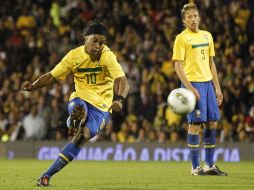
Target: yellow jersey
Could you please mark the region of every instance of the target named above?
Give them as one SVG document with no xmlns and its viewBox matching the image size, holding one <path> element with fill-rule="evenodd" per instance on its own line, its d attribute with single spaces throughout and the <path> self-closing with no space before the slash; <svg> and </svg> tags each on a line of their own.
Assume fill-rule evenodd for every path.
<svg viewBox="0 0 254 190">
<path fill-rule="evenodd" d="M 89 54 L 85 53 L 85 45 L 79 47 L 68 52 L 62 60 L 56 66 L 51 72 L 52 76 L 57 79 L 65 79 L 69 73 L 73 73 L 75 86 L 75 91 L 70 95 L 70 100 L 74 98 L 78 97 L 86 101 L 99 109 L 103 111 L 108 111 L 108 108 L 111 106 L 113 97 L 113 89 L 114 79 L 125 76 L 125 75 L 113 52 L 106 46 L 103 47 L 101 56 L 99 61 L 92 61 Z"/>
<path fill-rule="evenodd" d="M 212 76 L 209 64 L 209 57 L 215 56 L 214 45 L 212 35 L 208 32 L 203 30 L 199 30 L 199 31 L 195 33 L 188 29 L 185 29 L 182 33 L 178 34 L 176 38 L 174 43 L 173 54 L 173 61 L 183 61 L 183 69 L 186 75 L 187 79 L 191 82 L 203 82 L 212 80 Z"/>
</svg>

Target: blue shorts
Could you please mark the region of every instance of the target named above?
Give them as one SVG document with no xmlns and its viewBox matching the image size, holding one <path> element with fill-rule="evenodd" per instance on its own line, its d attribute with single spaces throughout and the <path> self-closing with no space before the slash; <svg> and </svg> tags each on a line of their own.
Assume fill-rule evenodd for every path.
<svg viewBox="0 0 254 190">
<path fill-rule="evenodd" d="M 187 117 L 189 123 L 196 122 L 203 122 L 218 121 L 220 118 L 219 108 L 217 102 L 216 96 L 214 88 L 212 81 L 207 81 L 209 82 L 191 82 L 192 85 L 199 91 L 200 97 L 200 101 L 198 101 L 194 110 L 194 111 L 188 114 Z M 183 83 L 181 86 L 184 87 Z"/>
<path fill-rule="evenodd" d="M 78 105 L 82 105 L 84 108 L 87 115 L 86 122 L 85 120 L 85 125 L 90 131 L 90 138 L 91 138 L 98 134 L 100 130 L 102 130 L 109 120 L 110 118 L 110 112 L 104 112 L 95 107 L 87 102 L 77 97 L 69 101 L 68 106 L 68 110 L 69 116 L 77 104 Z"/>
</svg>

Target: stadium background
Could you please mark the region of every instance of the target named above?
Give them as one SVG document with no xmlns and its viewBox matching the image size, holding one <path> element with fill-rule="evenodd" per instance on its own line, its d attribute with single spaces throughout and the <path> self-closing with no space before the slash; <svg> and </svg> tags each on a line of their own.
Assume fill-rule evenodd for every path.
<svg viewBox="0 0 254 190">
<path fill-rule="evenodd" d="M 111 121 L 105 128 L 101 135 L 97 137 L 96 141 L 103 141 L 124 143 L 139 142 L 147 142 L 172 143 L 185 142 L 186 130 L 187 125 L 185 119 L 175 115 L 167 108 L 166 98 L 170 91 L 179 86 L 179 81 L 174 71 L 174 66 L 171 59 L 172 55 L 173 44 L 176 34 L 183 30 L 180 11 L 184 4 L 193 1 L 161 0 L 131 0 L 127 1 L 109 0 L 61 0 L 57 1 L 43 0 L 13 0 L 0 2 L 0 141 L 18 141 L 47 140 L 60 141 L 68 139 L 65 121 L 67 117 L 66 108 L 69 96 L 73 89 L 73 84 L 70 76 L 67 80 L 58 82 L 52 86 L 32 93 L 22 92 L 20 88 L 22 82 L 26 80 L 35 80 L 42 74 L 51 70 L 70 49 L 83 43 L 82 32 L 87 23 L 95 18 L 108 26 L 111 34 L 109 45 L 116 54 L 126 74 L 131 86 L 124 111 L 118 114 L 114 113 Z M 217 142 L 254 142 L 254 34 L 254 2 L 250 0 L 237 1 L 233 0 L 197 0 L 196 2 L 200 10 L 201 20 L 201 29 L 205 29 L 211 32 L 214 38 L 216 53 L 215 62 L 217 66 L 218 75 L 224 97 L 224 103 L 220 109 L 222 116 L 217 133 Z"/>
</svg>

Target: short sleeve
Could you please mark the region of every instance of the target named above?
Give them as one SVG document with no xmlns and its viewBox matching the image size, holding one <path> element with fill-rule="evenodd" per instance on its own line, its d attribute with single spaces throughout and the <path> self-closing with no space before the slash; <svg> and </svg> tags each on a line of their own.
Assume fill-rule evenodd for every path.
<svg viewBox="0 0 254 190">
<path fill-rule="evenodd" d="M 65 55 L 65 56 L 61 61 L 61 62 L 56 65 L 54 69 L 50 72 L 53 77 L 57 79 L 61 79 L 61 80 L 65 79 L 67 75 L 71 72 L 71 66 L 70 68 L 71 63 L 70 60 L 70 56 L 71 52 L 69 52 L 69 53 Z"/>
<path fill-rule="evenodd" d="M 210 37 L 209 40 L 210 38 L 209 49 L 209 57 L 214 57 L 215 55 L 214 44 L 212 35 L 210 33 Z"/>
<path fill-rule="evenodd" d="M 179 35 L 177 35 L 177 36 L 174 43 L 173 52 L 173 60 L 184 61 L 185 59 L 185 52 L 186 54 L 185 44 L 183 38 Z"/>
<path fill-rule="evenodd" d="M 114 79 L 125 76 L 125 73 L 123 71 L 121 66 L 118 62 L 116 58 L 116 57 L 112 51 L 109 51 L 107 54 L 107 61 L 106 65 L 109 72 L 113 78 Z"/>
</svg>

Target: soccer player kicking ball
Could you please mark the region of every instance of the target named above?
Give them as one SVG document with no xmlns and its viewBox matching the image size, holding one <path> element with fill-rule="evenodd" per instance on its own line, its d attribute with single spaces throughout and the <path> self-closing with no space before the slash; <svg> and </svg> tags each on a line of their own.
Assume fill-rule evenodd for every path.
<svg viewBox="0 0 254 190">
<path fill-rule="evenodd" d="M 216 137 L 216 132 L 217 122 L 220 118 L 218 105 L 222 105 L 223 97 L 217 75 L 216 67 L 213 58 L 215 55 L 213 39 L 209 32 L 199 29 L 200 18 L 198 9 L 194 3 L 188 3 L 190 4 L 185 4 L 181 12 L 183 22 L 186 28 L 182 33 L 178 34 L 174 42 L 173 57 L 175 64 L 175 69 L 178 76 L 182 83 L 182 87 L 185 87 L 193 92 L 197 100 L 196 109 L 187 115 L 189 126 L 187 137 L 187 142 L 190 149 L 190 154 L 192 165 L 191 174 L 196 176 L 201 175 L 214 175 L 225 176 L 228 174 L 221 171 L 214 163 L 214 153 Z M 204 168 L 201 167 L 199 161 L 199 132 L 201 126 L 204 126 L 203 137 L 203 143 L 205 151 L 205 164 Z"/>
<path fill-rule="evenodd" d="M 104 25 L 96 21 L 91 21 L 85 29 L 85 44 L 77 48 L 70 51 L 56 66 L 52 71 L 43 75 L 33 83 L 26 81 L 22 84 L 22 89 L 25 91 L 31 91 L 52 84 L 55 79 L 65 79 L 69 72 L 73 74 L 75 85 L 75 90 L 71 95 L 68 107 L 69 116 L 67 120 L 67 126 L 72 130 L 76 130 L 77 131 L 71 142 L 64 147 L 55 161 L 41 176 L 37 181 L 37 186 L 48 186 L 52 176 L 59 171 L 74 159 L 80 151 L 82 145 L 91 138 L 98 134 L 103 128 L 109 120 L 111 110 L 118 111 L 122 110 L 123 104 L 129 89 L 129 84 L 121 67 L 112 51 L 105 45 L 104 45 L 108 36 L 108 30 Z M 113 100 L 113 90 L 115 96 Z"/>
</svg>

